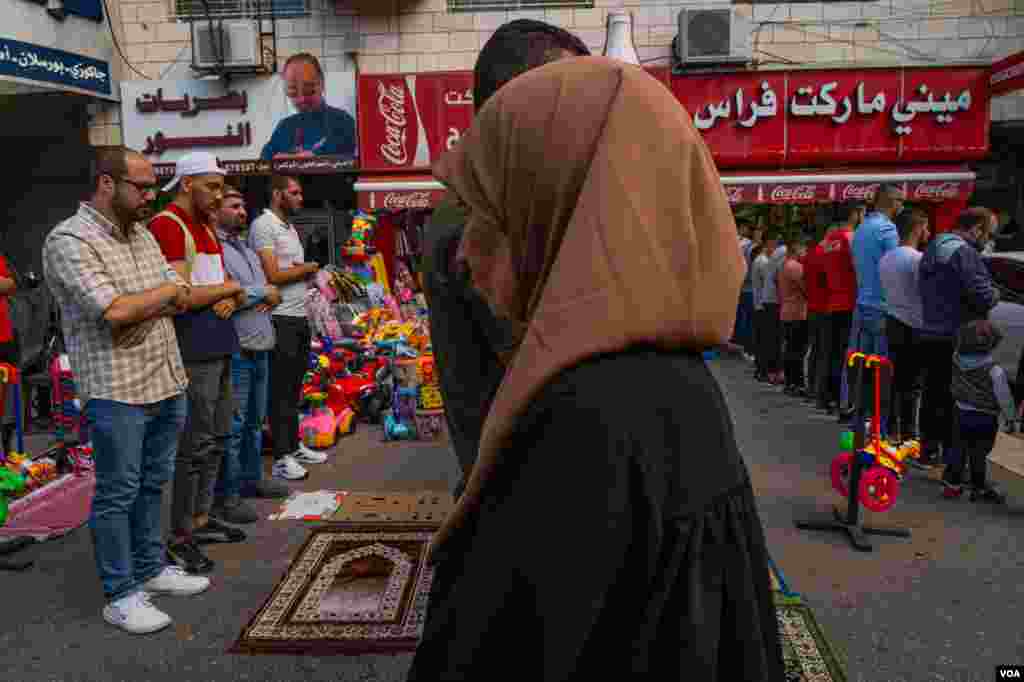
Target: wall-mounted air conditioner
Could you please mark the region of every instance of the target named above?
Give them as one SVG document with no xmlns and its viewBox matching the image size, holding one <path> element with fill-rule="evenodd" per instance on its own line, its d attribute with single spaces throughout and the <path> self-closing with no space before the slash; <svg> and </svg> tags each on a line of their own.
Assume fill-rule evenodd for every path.
<svg viewBox="0 0 1024 682">
<path fill-rule="evenodd" d="M 255 67 L 261 64 L 258 23 L 255 19 L 226 20 L 222 21 L 197 19 L 192 24 L 193 55 L 194 67 L 200 69 L 215 68 L 222 66 L 226 68 Z"/>
<path fill-rule="evenodd" d="M 678 16 L 678 34 L 673 42 L 673 49 L 677 60 L 682 64 L 712 64 L 745 63 L 750 61 L 752 56 L 751 42 L 752 22 L 747 18 L 737 13 L 734 7 L 718 7 L 706 9 L 681 9 Z"/>
</svg>

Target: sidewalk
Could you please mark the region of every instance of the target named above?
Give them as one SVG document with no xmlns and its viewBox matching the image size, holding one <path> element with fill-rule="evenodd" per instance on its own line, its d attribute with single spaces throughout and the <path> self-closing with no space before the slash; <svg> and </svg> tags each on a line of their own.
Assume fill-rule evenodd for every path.
<svg viewBox="0 0 1024 682">
<path fill-rule="evenodd" d="M 37 560 L 35 566 L 24 573 L 4 573 L 0 601 L 0 681 L 25 682 L 48 680 L 95 682 L 174 682 L 283 681 L 403 680 L 411 655 L 315 658 L 291 656 L 248 656 L 224 654 L 248 620 L 273 590 L 308 533 L 311 524 L 300 521 L 261 521 L 245 527 L 250 539 L 242 544 L 208 546 L 209 554 L 217 563 L 209 592 L 195 598 L 159 598 L 154 602 L 174 618 L 174 626 L 153 636 L 131 636 L 104 623 L 100 613 L 103 606 L 88 529 L 83 527 L 68 536 L 27 549 L 24 554 Z M 310 478 L 293 486 L 296 490 L 407 491 L 431 489 L 450 492 L 457 482 L 458 466 L 445 441 L 383 443 L 380 428 L 360 425 L 357 433 L 340 441 L 325 464 L 308 466 Z M 279 501 L 253 501 L 264 518 L 277 508 Z M 169 512 L 169 488 L 165 495 L 165 519 Z"/>
</svg>

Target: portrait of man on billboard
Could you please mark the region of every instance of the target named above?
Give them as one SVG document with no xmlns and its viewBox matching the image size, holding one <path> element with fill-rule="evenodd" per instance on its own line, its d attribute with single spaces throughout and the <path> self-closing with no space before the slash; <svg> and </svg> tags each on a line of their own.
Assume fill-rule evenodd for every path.
<svg viewBox="0 0 1024 682">
<path fill-rule="evenodd" d="M 266 145 L 262 148 L 261 159 L 265 160 L 333 155 L 355 158 L 357 136 L 355 121 L 351 114 L 342 109 L 330 106 L 325 100 L 324 73 L 317 58 L 313 54 L 301 53 L 288 58 L 282 72 L 286 95 L 297 112 L 279 121 Z"/>
</svg>

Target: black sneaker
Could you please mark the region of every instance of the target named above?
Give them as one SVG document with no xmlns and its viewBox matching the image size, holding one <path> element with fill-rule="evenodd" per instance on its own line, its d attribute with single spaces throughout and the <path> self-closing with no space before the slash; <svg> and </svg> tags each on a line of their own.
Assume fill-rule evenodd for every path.
<svg viewBox="0 0 1024 682">
<path fill-rule="evenodd" d="M 209 573 L 215 568 L 215 563 L 202 553 L 194 541 L 190 540 L 167 545 L 167 554 L 171 561 L 189 574 L 202 574 Z"/>
<path fill-rule="evenodd" d="M 247 536 L 241 529 L 235 528 L 224 523 L 215 518 L 211 517 L 205 525 L 193 530 L 192 534 L 196 544 L 201 545 L 219 543 L 234 543 L 243 542 Z"/>
<path fill-rule="evenodd" d="M 981 487 L 975 487 L 971 489 L 969 498 L 971 502 L 986 502 L 1000 504 L 1004 503 L 1004 497 L 996 490 L 988 485 Z"/>
</svg>

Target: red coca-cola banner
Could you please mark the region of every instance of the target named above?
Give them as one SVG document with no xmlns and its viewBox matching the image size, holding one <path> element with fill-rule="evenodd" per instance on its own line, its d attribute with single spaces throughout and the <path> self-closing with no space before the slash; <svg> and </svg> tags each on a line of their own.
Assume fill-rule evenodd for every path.
<svg viewBox="0 0 1024 682">
<path fill-rule="evenodd" d="M 362 210 L 370 211 L 379 210 L 426 209 L 436 205 L 444 197 L 444 190 L 390 190 L 386 191 L 374 190 L 358 192 L 358 207 Z"/>
<path fill-rule="evenodd" d="M 473 115 L 473 76 L 470 71 L 426 74 L 360 76 L 358 87 L 358 105 L 361 117 L 364 111 L 368 119 L 359 121 L 361 166 L 365 170 L 390 170 L 429 169 L 432 162 L 444 151 L 452 147 L 470 125 Z"/>
<path fill-rule="evenodd" d="M 813 182 L 792 182 L 780 177 L 779 181 L 759 184 L 731 184 L 728 176 L 722 178 L 731 204 L 752 203 L 785 204 L 807 204 L 827 202 L 871 201 L 881 183 L 876 182 L 862 182 L 830 181 L 827 175 L 822 175 L 821 180 Z M 965 201 L 971 196 L 975 182 L 967 180 L 935 181 L 896 182 L 904 191 L 909 202 L 940 202 L 952 200 Z"/>
<path fill-rule="evenodd" d="M 964 161 L 983 158 L 988 152 L 990 109 L 988 69 L 966 67 L 837 70 L 799 70 L 670 77 L 664 70 L 649 69 L 687 107 L 706 139 L 718 165 L 723 168 L 831 166 L 861 163 Z M 370 171 L 428 170 L 432 162 L 458 140 L 473 120 L 472 75 L 469 71 L 407 75 L 362 75 L 358 87 L 361 168 Z"/>
</svg>

